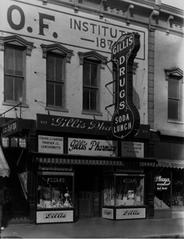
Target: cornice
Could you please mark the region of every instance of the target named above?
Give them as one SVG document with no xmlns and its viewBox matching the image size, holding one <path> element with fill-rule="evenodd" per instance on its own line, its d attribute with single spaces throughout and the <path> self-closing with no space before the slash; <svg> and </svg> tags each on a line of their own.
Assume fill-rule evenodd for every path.
<svg viewBox="0 0 184 239">
<path fill-rule="evenodd" d="M 167 33 L 179 34 L 183 36 L 184 32 L 184 11 L 181 9 L 164 4 L 163 4 L 158 0 L 152 1 L 154 0 L 101 0 L 101 3 L 97 4 L 96 3 L 96 7 L 86 4 L 84 0 L 38 0 L 43 2 L 44 5 L 50 4 L 54 4 L 71 8 L 73 8 L 75 14 L 78 14 L 79 11 L 83 11 L 88 13 L 92 13 L 99 16 L 101 20 L 106 17 L 107 17 L 119 20 L 123 20 L 127 25 L 132 24 L 140 24 L 145 26 L 151 31 L 158 29 L 164 31 Z"/>
</svg>

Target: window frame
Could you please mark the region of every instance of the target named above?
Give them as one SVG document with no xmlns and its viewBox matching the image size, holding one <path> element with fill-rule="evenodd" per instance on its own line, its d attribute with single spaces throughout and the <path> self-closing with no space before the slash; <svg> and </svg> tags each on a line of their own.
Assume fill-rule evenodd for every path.
<svg viewBox="0 0 184 239">
<path fill-rule="evenodd" d="M 84 114 L 101 115 L 100 111 L 101 107 L 101 83 L 102 85 L 101 78 L 101 70 L 104 69 L 104 66 L 102 66 L 107 64 L 107 57 L 104 56 L 95 51 L 90 51 L 88 52 L 78 52 L 80 63 L 81 66 L 82 64 L 82 113 Z M 95 110 L 85 109 L 84 108 L 84 103 L 83 105 L 84 99 L 83 100 L 84 94 L 84 63 L 86 62 L 96 62 L 94 63 L 98 64 L 97 75 L 97 86 L 99 90 L 98 91 L 98 95 L 97 99 L 96 108 Z"/>
<path fill-rule="evenodd" d="M 43 55 L 42 56 L 46 61 L 46 100 L 46 110 L 63 111 L 68 111 L 66 108 L 66 63 L 71 63 L 71 58 L 73 55 L 73 51 L 69 49 L 58 43 L 53 43 L 55 44 L 44 45 L 46 44 L 41 44 L 42 51 Z M 47 64 L 47 56 L 51 54 L 58 56 L 61 56 L 63 59 L 62 69 L 63 73 L 63 80 L 64 88 L 63 92 L 62 101 L 63 102 L 62 106 L 48 105 L 47 94 L 47 79 L 48 75 Z"/>
<path fill-rule="evenodd" d="M 183 100 L 182 90 L 181 83 L 182 85 L 183 72 L 181 69 L 177 68 L 172 68 L 170 69 L 165 69 L 166 80 L 168 81 L 167 102 L 167 117 L 168 121 L 171 121 L 180 122 L 183 120 L 182 109 L 182 98 Z M 169 110 L 171 106 L 168 105 L 172 103 L 168 103 L 171 102 L 177 102 L 177 117 L 170 117 L 170 112 Z M 178 91 L 173 93 L 177 96 L 174 96 L 170 95 L 169 92 L 170 87 L 169 84 L 173 83 L 171 82 L 175 82 L 177 84 L 176 89 Z"/>
<path fill-rule="evenodd" d="M 64 108 L 65 106 L 65 98 L 66 92 L 65 87 L 66 83 L 65 85 L 66 78 L 65 73 L 65 62 L 66 64 L 65 57 L 63 55 L 51 52 L 48 52 L 46 62 L 46 105 L 47 107 L 60 108 Z M 57 78 L 56 73 L 57 69 L 56 68 L 56 63 L 55 61 L 54 67 L 54 71 L 56 78 L 54 80 L 49 80 L 48 77 L 49 72 L 48 65 L 48 58 L 51 56 L 53 56 L 55 60 L 58 58 L 62 59 L 62 67 L 61 71 L 62 77 L 61 81 L 57 81 L 56 79 Z M 54 85 L 54 104 L 49 104 L 48 101 L 48 84 L 51 83 Z M 61 101 L 61 105 L 57 105 L 56 102 L 57 101 L 56 97 L 56 85 L 58 84 L 62 86 L 61 90 L 62 92 L 61 97 L 62 97 Z"/>
<path fill-rule="evenodd" d="M 21 106 L 26 106 L 26 71 L 27 57 L 31 55 L 34 44 L 15 34 L 15 35 L 6 36 L 4 37 L 0 36 L 0 46 L 2 51 L 4 51 L 4 67 L 3 65 L 4 73 L 4 86 L 3 84 L 4 92 L 4 100 L 3 104 L 6 105 L 11 105 L 13 106 L 17 104 L 17 103 L 21 103 L 23 105 Z M 24 80 L 22 93 L 22 97 L 19 97 L 19 100 L 6 100 L 5 97 L 5 57 L 5 52 L 6 46 L 14 48 L 21 49 L 24 51 L 23 58 L 23 72 Z"/>
<path fill-rule="evenodd" d="M 95 112 L 99 112 L 100 110 L 100 62 L 98 61 L 88 59 L 84 59 L 83 70 L 83 94 L 82 105 L 83 111 Z M 86 84 L 85 86 L 85 65 L 86 63 L 89 64 L 90 71 L 90 75 L 89 79 L 90 83 L 89 85 Z M 96 65 L 95 66 L 97 70 L 96 75 L 96 86 L 91 84 L 92 78 L 92 65 Z M 85 89 L 87 89 L 88 93 L 88 101 L 89 105 L 88 109 L 84 108 L 84 100 L 85 102 L 84 95 Z M 96 92 L 95 96 L 96 100 L 95 109 L 92 109 L 92 107 L 93 103 L 91 98 L 91 94 L 94 90 Z"/>
<path fill-rule="evenodd" d="M 26 96 L 26 92 L 25 94 L 26 88 L 26 51 L 25 47 L 21 46 L 14 45 L 10 44 L 6 44 L 4 50 L 4 102 L 14 104 L 21 102 L 25 102 Z M 11 49 L 13 49 L 14 53 L 12 54 L 15 54 L 16 49 L 17 50 L 20 50 L 22 55 L 22 75 L 19 75 L 15 73 L 15 72 L 11 74 L 6 72 L 6 51 L 8 48 Z M 6 94 L 6 81 L 7 77 L 12 77 L 13 79 L 13 88 L 11 93 L 12 97 L 12 99 L 7 99 Z M 17 99 L 15 98 L 16 92 L 16 80 L 17 78 L 21 78 L 22 92 L 21 96 Z M 15 55 L 14 56 L 14 62 L 12 63 L 15 63 L 16 57 Z M 14 68 L 14 72 L 16 70 L 15 66 Z"/>
</svg>

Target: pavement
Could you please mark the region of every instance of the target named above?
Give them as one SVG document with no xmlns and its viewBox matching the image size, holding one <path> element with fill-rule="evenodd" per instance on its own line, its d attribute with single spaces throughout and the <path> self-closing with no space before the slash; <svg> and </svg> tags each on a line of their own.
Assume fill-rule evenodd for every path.
<svg viewBox="0 0 184 239">
<path fill-rule="evenodd" d="M 23 224 L 9 224 L 1 233 L 1 238 L 7 239 L 10 238 L 75 238 L 137 238 L 184 238 L 184 217 L 176 218 L 161 218 L 145 219 L 123 220 L 117 221 L 100 218 L 91 218 L 81 219 L 74 223 L 52 224 L 33 224 L 29 223 Z"/>
</svg>

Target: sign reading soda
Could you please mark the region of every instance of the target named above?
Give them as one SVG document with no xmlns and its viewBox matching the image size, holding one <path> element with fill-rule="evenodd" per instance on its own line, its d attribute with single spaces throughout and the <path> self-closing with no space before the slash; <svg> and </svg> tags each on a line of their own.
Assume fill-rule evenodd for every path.
<svg viewBox="0 0 184 239">
<path fill-rule="evenodd" d="M 112 54 L 113 70 L 115 74 L 116 80 L 116 88 L 115 107 L 115 111 L 112 118 L 112 132 L 115 137 L 119 138 L 123 138 L 129 135 L 134 135 L 137 131 L 140 125 L 140 119 L 138 111 L 133 103 L 133 62 L 140 47 L 140 42 L 139 37 L 140 39 L 139 33 L 127 33 L 122 35 L 118 40 L 112 47 Z"/>
</svg>

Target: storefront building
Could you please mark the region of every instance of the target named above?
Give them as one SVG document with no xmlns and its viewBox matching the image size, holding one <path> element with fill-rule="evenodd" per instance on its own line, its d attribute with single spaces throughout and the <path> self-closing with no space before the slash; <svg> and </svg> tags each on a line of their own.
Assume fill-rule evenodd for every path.
<svg viewBox="0 0 184 239">
<path fill-rule="evenodd" d="M 154 78 L 155 72 L 154 53 L 155 28 L 160 26 L 156 20 L 154 14 L 158 7 L 158 3 L 147 1 L 131 3 L 119 1 L 119 10 L 114 2 L 102 1 L 99 5 L 97 1 L 45 1 L 33 0 L 29 2 L 4 0 L 0 12 L 5 21 L 0 23 L 0 61 L 2 62 L 0 88 L 4 89 L 0 96 L 0 112 L 1 142 L 4 154 L 11 170 L 9 185 L 12 197 L 12 202 L 10 218 L 17 217 L 25 218 L 35 223 L 50 223 L 73 222 L 84 217 L 101 217 L 112 220 L 150 218 L 154 216 L 155 183 L 166 182 L 169 192 L 171 185 L 167 175 L 158 174 L 158 154 L 157 147 L 160 143 L 159 130 L 154 124 L 154 107 L 156 103 L 154 97 Z M 122 35 L 135 33 L 139 36 L 140 46 L 135 50 L 130 60 L 127 51 L 123 57 L 118 53 L 131 45 L 131 38 L 120 46 L 116 47 L 116 43 L 123 40 Z M 133 112 L 133 116 L 123 114 L 124 99 Z M 116 85 L 118 72 L 115 65 L 113 59 L 118 57 L 121 64 L 119 74 L 119 81 Z M 166 6 L 162 5 L 159 13 L 165 16 Z M 134 126 L 134 116 L 138 121 Z M 133 123 L 128 125 L 129 120 Z"/>
<path fill-rule="evenodd" d="M 155 145 L 155 153 L 158 163 L 158 167 L 155 180 L 156 182 L 155 209 L 158 209 L 159 212 L 164 211 L 168 211 L 173 216 L 178 213 L 183 213 L 183 196 L 184 154 L 184 113 L 184 93 L 183 74 L 184 66 L 182 58 L 182 53 L 184 49 L 183 32 L 179 30 L 178 25 L 183 26 L 182 22 L 183 16 L 183 11 L 179 11 L 177 16 L 171 14 L 168 16 L 168 29 L 164 27 L 164 22 L 160 21 L 160 27 L 155 28 L 155 53 L 154 66 L 155 70 L 154 85 L 154 98 L 153 96 L 154 108 L 153 113 L 154 117 L 153 124 L 150 126 L 155 129 L 159 137 L 159 141 Z"/>
</svg>

